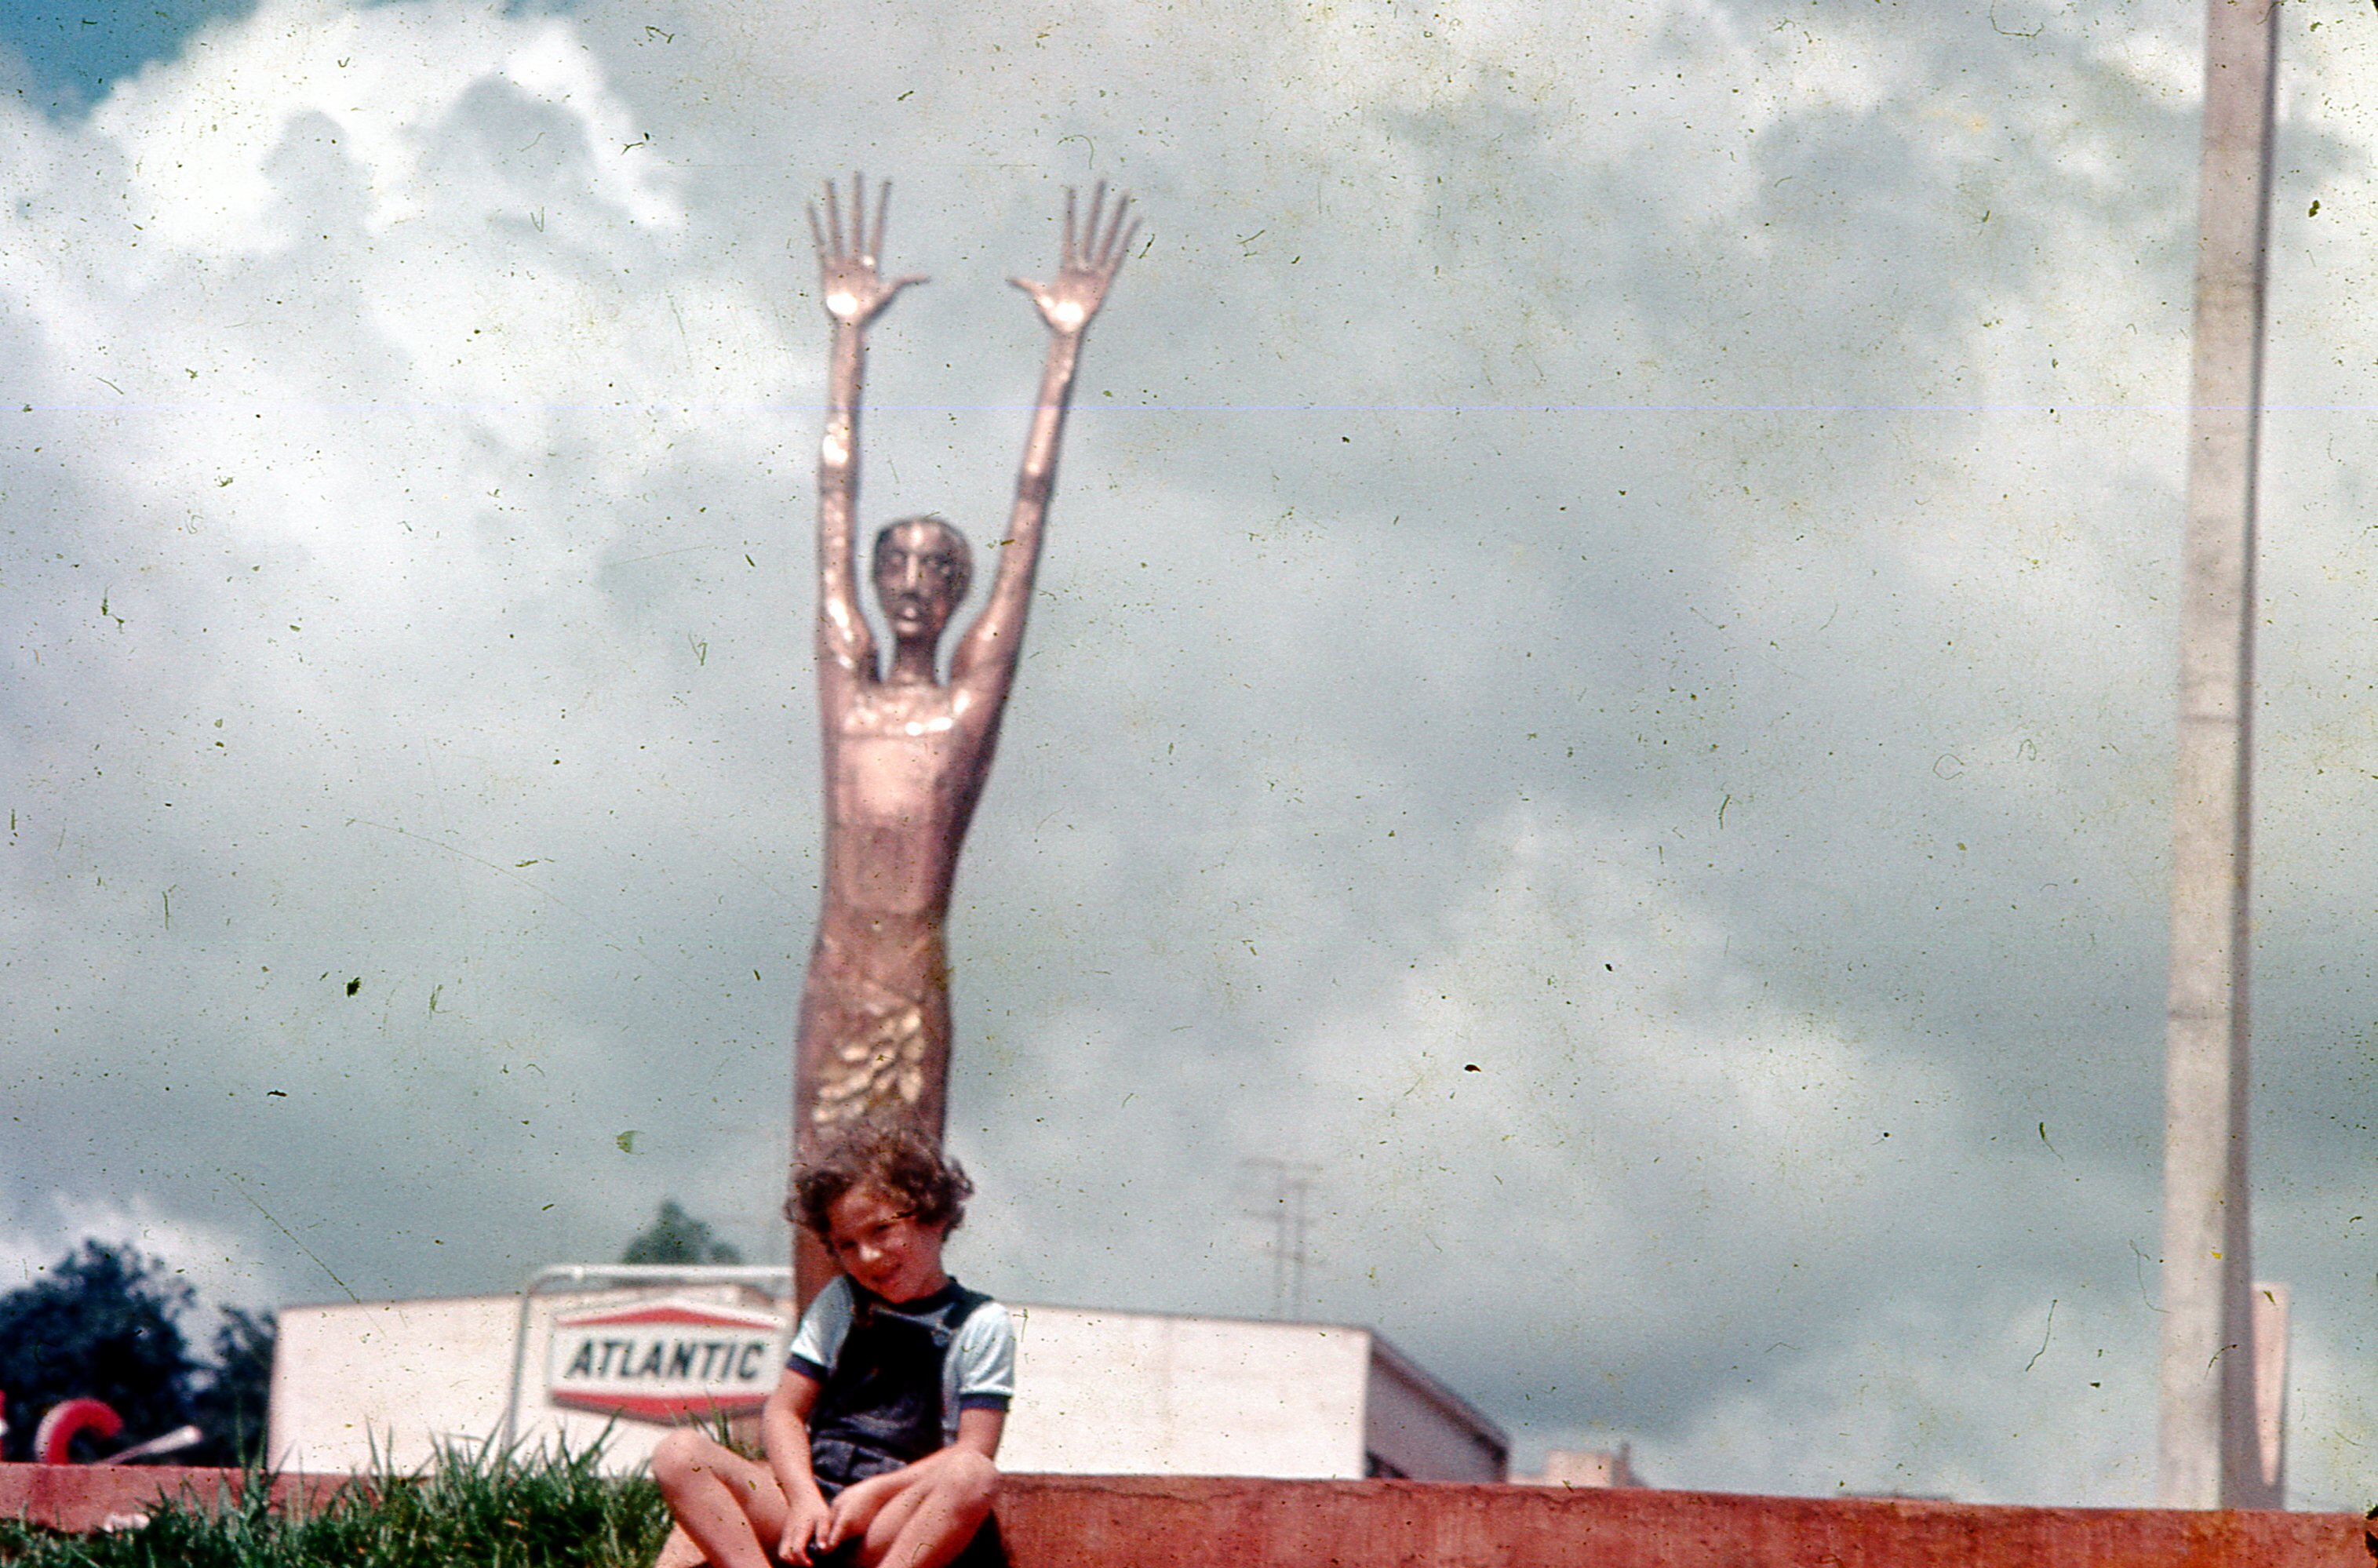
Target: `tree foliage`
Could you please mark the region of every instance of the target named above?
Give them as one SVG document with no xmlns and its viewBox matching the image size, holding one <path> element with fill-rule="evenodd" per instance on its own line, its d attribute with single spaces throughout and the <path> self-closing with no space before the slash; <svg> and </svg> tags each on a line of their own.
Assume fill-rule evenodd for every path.
<svg viewBox="0 0 2378 1568">
<path fill-rule="evenodd" d="M 6 1392 L 9 1424 L 0 1453 L 12 1461 L 30 1458 L 35 1425 L 47 1408 L 69 1397 L 87 1396 L 103 1400 L 124 1418 L 125 1429 L 111 1448 L 164 1434 L 186 1422 L 192 1365 L 177 1319 L 195 1300 L 195 1292 L 161 1261 L 131 1248 L 88 1239 L 39 1279 L 0 1298 L 0 1391 Z"/>
<path fill-rule="evenodd" d="M 39 1279 L 0 1297 L 0 1393 L 6 1393 L 8 1431 L 0 1441 L 0 1458 L 29 1460 L 39 1418 L 54 1405 L 82 1395 L 102 1400 L 124 1418 L 124 1429 L 114 1440 L 78 1439 L 75 1458 L 91 1459 L 195 1422 L 208 1434 L 206 1448 L 173 1457 L 198 1462 L 238 1463 L 261 1451 L 273 1340 L 271 1318 L 230 1308 L 216 1335 L 212 1363 L 193 1357 L 180 1321 L 196 1303 L 196 1293 L 164 1262 L 131 1247 L 88 1239 Z"/>
<path fill-rule="evenodd" d="M 192 1418 L 207 1435 L 201 1446 L 175 1458 L 186 1463 L 247 1466 L 262 1461 L 266 1442 L 268 1406 L 277 1325 L 271 1312 L 253 1313 L 230 1306 L 214 1335 L 212 1365 L 201 1368 L 189 1402 Z"/>
<path fill-rule="evenodd" d="M 628 1243 L 619 1262 L 631 1264 L 736 1264 L 743 1262 L 739 1250 L 715 1237 L 709 1224 L 691 1215 L 673 1199 L 664 1201 L 653 1224 Z"/>
</svg>

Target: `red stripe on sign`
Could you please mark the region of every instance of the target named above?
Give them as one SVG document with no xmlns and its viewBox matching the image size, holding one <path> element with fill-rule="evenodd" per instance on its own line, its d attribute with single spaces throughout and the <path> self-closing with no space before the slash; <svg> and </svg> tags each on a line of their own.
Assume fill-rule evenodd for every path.
<svg viewBox="0 0 2378 1568">
<path fill-rule="evenodd" d="M 754 1412 L 765 1406 L 765 1394 L 739 1394 L 692 1393 L 678 1394 L 599 1394 L 555 1390 L 550 1396 L 554 1404 L 587 1411 L 657 1422 L 674 1422 L 715 1412 L 732 1416 Z"/>
<path fill-rule="evenodd" d="M 682 1306 L 666 1305 L 631 1308 L 611 1312 L 558 1318 L 554 1322 L 557 1330 L 627 1324 L 673 1324 L 772 1331 L 781 1326 L 780 1319 L 760 1314 L 732 1314 Z"/>
</svg>

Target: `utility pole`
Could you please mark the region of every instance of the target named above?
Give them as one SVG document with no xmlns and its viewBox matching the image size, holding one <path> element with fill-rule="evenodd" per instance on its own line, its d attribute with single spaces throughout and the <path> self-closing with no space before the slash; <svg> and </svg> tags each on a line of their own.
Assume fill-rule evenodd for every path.
<svg viewBox="0 0 2378 1568">
<path fill-rule="evenodd" d="M 2258 1436 L 2247 1147 L 2250 1080 L 2249 975 L 2251 775 L 2257 437 L 2260 413 L 2278 5 L 2273 0 L 2208 0 L 2186 528 L 2180 606 L 2180 657 L 2168 987 L 2165 1193 L 2157 1499 L 2164 1507 L 2278 1507 L 2277 1477 L 2265 1475 Z"/>
<path fill-rule="evenodd" d="M 1308 1257 L 1308 1203 L 1317 1167 L 1277 1158 L 1259 1157 L 1242 1160 L 1243 1166 L 1269 1173 L 1273 1181 L 1270 1199 L 1254 1216 L 1269 1220 L 1274 1236 L 1268 1249 L 1273 1262 L 1272 1318 L 1282 1321 L 1304 1310 Z"/>
</svg>

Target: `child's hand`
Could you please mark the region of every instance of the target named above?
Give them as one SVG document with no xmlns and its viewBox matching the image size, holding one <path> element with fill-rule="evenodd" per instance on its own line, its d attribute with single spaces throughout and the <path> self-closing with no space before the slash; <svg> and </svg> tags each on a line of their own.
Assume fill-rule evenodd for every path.
<svg viewBox="0 0 2378 1568">
<path fill-rule="evenodd" d="M 813 1550 L 823 1550 L 825 1544 L 818 1538 L 830 1521 L 832 1511 L 813 1491 L 808 1500 L 791 1500 L 776 1554 L 781 1561 L 805 1568 L 811 1562 Z"/>
<path fill-rule="evenodd" d="M 891 1498 L 901 1490 L 900 1471 L 863 1479 L 843 1490 L 832 1503 L 828 1519 L 819 1526 L 818 1544 L 821 1550 L 831 1550 L 848 1539 L 863 1537 L 875 1516 Z"/>
</svg>

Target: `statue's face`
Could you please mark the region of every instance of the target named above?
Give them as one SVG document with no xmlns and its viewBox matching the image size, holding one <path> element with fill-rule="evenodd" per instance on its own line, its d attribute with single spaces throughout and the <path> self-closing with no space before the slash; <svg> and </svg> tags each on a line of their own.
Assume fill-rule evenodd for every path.
<svg viewBox="0 0 2378 1568">
<path fill-rule="evenodd" d="M 936 640 L 964 599 L 970 567 L 964 542 L 946 525 L 929 521 L 913 521 L 896 524 L 878 538 L 872 564 L 872 578 L 887 622 L 897 639 Z"/>
</svg>

